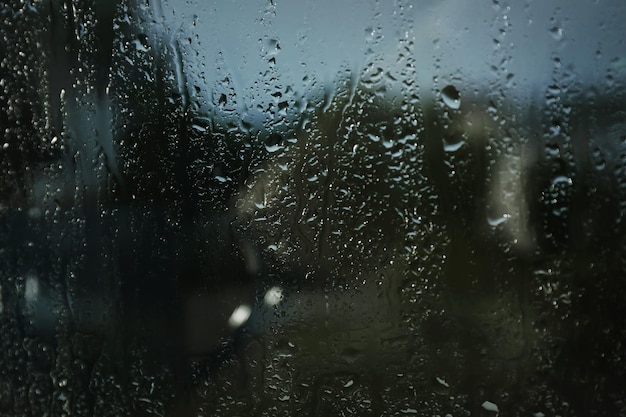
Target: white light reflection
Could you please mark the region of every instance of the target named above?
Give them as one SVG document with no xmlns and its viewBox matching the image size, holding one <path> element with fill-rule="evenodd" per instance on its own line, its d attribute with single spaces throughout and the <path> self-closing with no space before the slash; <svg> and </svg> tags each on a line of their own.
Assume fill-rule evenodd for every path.
<svg viewBox="0 0 626 417">
<path fill-rule="evenodd" d="M 265 294 L 264 299 L 264 303 L 268 306 L 272 307 L 275 306 L 281 302 L 283 298 L 282 289 L 282 288 L 274 286 L 269 289 Z"/>
<path fill-rule="evenodd" d="M 233 328 L 237 328 L 244 324 L 247 321 L 251 314 L 251 309 L 249 305 L 242 304 L 234 310 L 229 319 L 228 324 Z"/>
<path fill-rule="evenodd" d="M 38 298 L 39 292 L 39 285 L 37 277 L 33 276 L 26 277 L 24 296 L 25 300 L 27 304 L 32 305 L 36 303 Z"/>
</svg>

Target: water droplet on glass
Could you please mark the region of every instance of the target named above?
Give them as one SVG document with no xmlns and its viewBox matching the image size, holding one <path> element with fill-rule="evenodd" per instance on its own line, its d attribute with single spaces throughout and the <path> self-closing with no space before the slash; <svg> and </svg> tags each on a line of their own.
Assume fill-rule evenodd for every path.
<svg viewBox="0 0 626 417">
<path fill-rule="evenodd" d="M 512 216 L 509 214 L 503 214 L 502 216 L 496 217 L 489 217 L 488 216 L 487 221 L 490 226 L 495 227 L 507 221 Z"/>
<path fill-rule="evenodd" d="M 442 88 L 441 92 L 443 101 L 449 108 L 454 109 L 459 109 L 461 101 L 460 100 L 460 93 L 455 86 L 451 85 L 447 85 L 446 87 Z"/>
<path fill-rule="evenodd" d="M 563 36 L 563 32 L 562 28 L 558 27 L 559 26 L 555 26 L 550 29 L 550 33 L 554 40 L 559 41 L 561 40 Z"/>
<path fill-rule="evenodd" d="M 443 379 L 439 377 L 436 377 L 437 382 L 443 386 L 447 388 L 449 388 L 449 384 Z"/>
<path fill-rule="evenodd" d="M 447 152 L 455 152 L 459 149 L 461 148 L 465 141 L 461 140 L 460 140 L 456 142 L 452 142 L 448 140 L 445 139 L 443 140 L 444 144 L 444 150 Z"/>
<path fill-rule="evenodd" d="M 483 409 L 488 410 L 486 411 L 494 412 L 498 413 L 499 411 L 498 406 L 495 404 L 489 401 L 484 401 L 482 404 Z"/>
<path fill-rule="evenodd" d="M 274 153 L 282 149 L 283 147 L 280 145 L 265 145 L 265 147 L 268 153 Z"/>
</svg>

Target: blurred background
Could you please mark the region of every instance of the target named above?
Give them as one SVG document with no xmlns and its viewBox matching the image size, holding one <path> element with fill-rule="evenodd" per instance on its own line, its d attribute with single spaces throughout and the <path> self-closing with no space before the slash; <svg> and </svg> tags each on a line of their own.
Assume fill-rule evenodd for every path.
<svg viewBox="0 0 626 417">
<path fill-rule="evenodd" d="M 303 414 L 314 416 L 626 416 L 626 324 L 626 83 L 626 5 L 619 1 L 472 2 L 468 1 L 260 1 L 253 5 L 232 1 L 8 1 L 0 9 L 0 416 L 289 416 Z"/>
</svg>

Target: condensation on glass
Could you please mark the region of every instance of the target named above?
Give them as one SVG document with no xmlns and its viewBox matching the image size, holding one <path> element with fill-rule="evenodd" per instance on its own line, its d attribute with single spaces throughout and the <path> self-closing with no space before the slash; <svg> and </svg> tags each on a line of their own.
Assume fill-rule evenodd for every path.
<svg viewBox="0 0 626 417">
<path fill-rule="evenodd" d="M 394 416 L 626 416 L 626 324 L 626 54 L 625 4 L 617 0 L 601 2 L 303 1 L 234 2 L 97 0 L 86 1 L 11 1 L 0 7 L 0 416 L 150 416 Z"/>
</svg>

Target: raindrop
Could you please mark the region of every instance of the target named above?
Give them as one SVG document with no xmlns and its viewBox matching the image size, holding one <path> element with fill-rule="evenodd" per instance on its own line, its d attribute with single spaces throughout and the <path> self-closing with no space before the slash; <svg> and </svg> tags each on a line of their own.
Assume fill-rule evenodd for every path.
<svg viewBox="0 0 626 417">
<path fill-rule="evenodd" d="M 555 26 L 550 29 L 550 33 L 554 40 L 559 41 L 563 38 L 563 32 L 562 28 L 558 27 L 559 26 Z"/>
<path fill-rule="evenodd" d="M 269 137 L 266 139 L 265 143 L 265 147 L 268 152 L 272 153 L 282 149 L 283 138 L 280 134 L 276 133 L 271 133 Z"/>
<path fill-rule="evenodd" d="M 380 137 L 376 135 L 369 133 L 367 133 L 367 137 L 373 142 L 378 142 L 380 141 Z"/>
<path fill-rule="evenodd" d="M 450 108 L 455 110 L 460 108 L 460 93 L 454 85 L 448 85 L 441 90 L 442 98 L 445 104 Z"/>
<path fill-rule="evenodd" d="M 603 171 L 606 167 L 606 162 L 604 158 L 600 149 L 596 148 L 591 152 L 591 156 L 594 163 L 594 166 L 595 170 L 599 171 Z"/>
<path fill-rule="evenodd" d="M 447 152 L 455 152 L 462 147 L 462 146 L 465 142 L 461 140 L 457 142 L 452 142 L 445 139 L 443 140 L 444 146 L 444 150 Z"/>
<path fill-rule="evenodd" d="M 266 144 L 265 147 L 266 151 L 269 153 L 273 153 L 278 151 L 282 149 L 283 147 L 279 145 L 270 145 Z"/>
<path fill-rule="evenodd" d="M 501 216 L 497 217 L 489 217 L 488 216 L 487 221 L 490 226 L 495 227 L 505 222 L 510 219 L 511 215 L 506 213 Z"/>
<path fill-rule="evenodd" d="M 443 379 L 439 377 L 436 377 L 437 382 L 443 386 L 447 388 L 449 388 L 449 384 Z"/>
<path fill-rule="evenodd" d="M 495 404 L 489 401 L 484 401 L 482 404 L 483 409 L 484 409 L 487 411 L 498 413 L 499 411 L 498 406 Z"/>
</svg>

